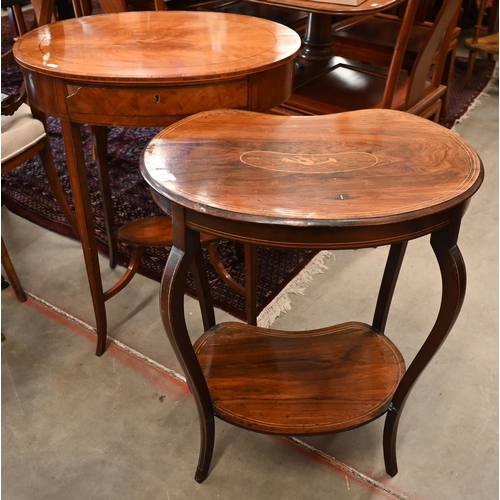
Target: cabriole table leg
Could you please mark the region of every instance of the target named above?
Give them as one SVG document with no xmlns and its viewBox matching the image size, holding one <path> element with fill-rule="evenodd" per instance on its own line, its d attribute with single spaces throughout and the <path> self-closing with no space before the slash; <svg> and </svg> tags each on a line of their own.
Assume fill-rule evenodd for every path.
<svg viewBox="0 0 500 500">
<path fill-rule="evenodd" d="M 456 217 L 454 225 L 449 225 L 433 233 L 431 237 L 431 244 L 440 268 L 442 283 L 442 299 L 437 319 L 429 335 L 412 362 L 400 383 L 393 397 L 385 422 L 383 439 L 384 455 L 386 470 L 389 475 L 395 476 L 398 471 L 396 452 L 396 443 L 399 421 L 407 398 L 416 381 L 438 350 L 446 338 L 459 314 L 465 294 L 466 284 L 466 271 L 464 262 L 457 244 L 461 214 Z"/>
<path fill-rule="evenodd" d="M 198 411 L 200 427 L 200 447 L 199 460 L 195 476 L 195 480 L 200 483 L 207 477 L 213 452 L 215 433 L 214 413 L 211 398 L 206 381 L 193 348 L 186 325 L 184 311 L 184 293 L 187 274 L 190 269 L 196 270 L 195 278 L 205 326 L 213 326 L 215 322 L 213 309 L 211 302 L 203 259 L 201 255 L 200 234 L 187 228 L 182 228 L 179 223 L 184 223 L 181 209 L 174 205 L 173 210 L 176 214 L 173 235 L 174 245 L 171 249 L 162 280 L 160 292 L 160 310 L 163 323 L 172 347 L 186 377 L 188 385 L 194 397 Z M 176 227 L 181 229 L 176 232 Z"/>
</svg>

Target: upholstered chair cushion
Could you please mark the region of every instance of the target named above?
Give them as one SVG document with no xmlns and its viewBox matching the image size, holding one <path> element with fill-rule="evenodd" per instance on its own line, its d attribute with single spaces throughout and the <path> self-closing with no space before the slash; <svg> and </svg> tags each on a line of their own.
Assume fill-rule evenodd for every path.
<svg viewBox="0 0 500 500">
<path fill-rule="evenodd" d="M 34 118 L 28 105 L 22 104 L 18 110 L 11 116 L 1 116 L 1 147 L 2 163 L 16 156 L 35 144 L 39 141 L 46 135 L 43 124 L 39 120 Z M 7 96 L 2 94 L 2 100 Z"/>
</svg>

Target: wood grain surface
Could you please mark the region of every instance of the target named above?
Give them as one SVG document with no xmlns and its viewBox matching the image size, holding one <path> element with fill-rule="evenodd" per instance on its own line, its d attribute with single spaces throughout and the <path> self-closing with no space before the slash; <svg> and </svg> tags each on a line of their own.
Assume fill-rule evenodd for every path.
<svg viewBox="0 0 500 500">
<path fill-rule="evenodd" d="M 404 373 L 404 362 L 400 353 L 389 339 L 361 323 L 347 323 L 324 329 L 305 332 L 288 332 L 258 328 L 238 323 L 223 323 L 203 335 L 194 347 L 209 387 L 215 414 L 237 425 L 261 432 L 281 434 L 318 434 L 349 429 L 371 421 L 385 411 Z"/>
<path fill-rule="evenodd" d="M 35 70 L 39 73 L 76 80 L 128 82 L 132 80 L 163 83 L 184 81 L 195 82 L 202 80 L 223 80 L 256 72 L 255 68 L 270 69 L 294 58 L 300 47 L 300 38 L 294 31 L 277 23 L 248 16 L 211 12 L 157 11 L 145 11 L 91 16 L 50 24 L 30 32 L 16 43 L 13 50 L 15 57 L 24 68 Z"/>
<path fill-rule="evenodd" d="M 219 110 L 192 116 L 162 131 L 148 146 L 144 155 L 143 174 L 156 192 L 199 213 L 220 214 L 229 219 L 269 221 L 271 217 L 277 224 L 324 225 L 325 221 L 353 225 L 394 217 L 398 220 L 412 219 L 421 214 L 436 212 L 455 205 L 472 195 L 482 182 L 482 167 L 478 156 L 457 134 L 427 120 L 402 112 L 387 110 L 365 110 L 334 115 L 307 117 L 290 117 L 265 115 L 240 111 Z"/>
</svg>

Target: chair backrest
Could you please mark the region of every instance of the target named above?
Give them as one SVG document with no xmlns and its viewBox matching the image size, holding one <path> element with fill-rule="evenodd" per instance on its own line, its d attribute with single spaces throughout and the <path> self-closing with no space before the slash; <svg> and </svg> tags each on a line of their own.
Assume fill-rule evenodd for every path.
<svg viewBox="0 0 500 500">
<path fill-rule="evenodd" d="M 458 18 L 462 0 L 444 0 L 428 35 L 427 39 L 418 55 L 413 67 L 410 77 L 409 88 L 406 98 L 405 109 L 409 109 L 415 104 L 422 99 L 435 54 L 438 50 L 438 56 L 435 63 L 435 67 L 432 78 L 432 86 L 437 88 L 441 83 L 443 72 L 445 67 L 448 50 Z"/>
<path fill-rule="evenodd" d="M 399 35 L 395 45 L 393 55 L 387 77 L 387 81 L 382 101 L 382 107 L 388 109 L 392 107 L 392 103 L 395 91 L 400 74 L 407 46 L 411 33 L 411 29 L 414 23 L 416 14 L 421 0 L 408 0 L 403 18 L 401 24 Z"/>
<path fill-rule="evenodd" d="M 435 53 L 439 50 L 432 79 L 432 85 L 437 88 L 440 84 L 446 60 L 447 51 L 451 41 L 458 16 L 461 0 L 444 0 L 425 41 L 422 46 L 413 65 L 408 84 L 408 91 L 406 96 L 405 109 L 409 109 L 423 98 L 431 66 L 435 58 Z M 400 32 L 396 43 L 387 78 L 387 83 L 384 94 L 382 107 L 391 109 L 394 94 L 403 64 L 405 53 L 415 19 L 419 8 L 420 0 L 409 0 L 402 20 Z"/>
<path fill-rule="evenodd" d="M 33 7 L 37 21 L 39 27 L 50 23 L 55 21 L 54 6 L 54 0 L 30 0 Z"/>
</svg>

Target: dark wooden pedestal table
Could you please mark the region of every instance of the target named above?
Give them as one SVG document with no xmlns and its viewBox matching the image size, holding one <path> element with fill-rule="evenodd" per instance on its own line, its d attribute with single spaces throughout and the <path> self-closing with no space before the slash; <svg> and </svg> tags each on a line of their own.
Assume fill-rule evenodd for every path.
<svg viewBox="0 0 500 500">
<path fill-rule="evenodd" d="M 153 127 L 165 126 L 193 113 L 221 107 L 266 111 L 284 102 L 291 95 L 294 59 L 300 48 L 300 39 L 294 31 L 276 23 L 247 16 L 208 12 L 133 12 L 85 17 L 54 23 L 29 32 L 16 43 L 13 49 L 14 56 L 23 70 L 31 106 L 43 113 L 60 118 L 79 231 L 95 313 L 98 338 L 96 352 L 99 356 L 105 351 L 107 332 L 105 302 L 112 294 L 103 291 L 80 129 L 80 124 L 91 124 L 100 172 L 106 172 L 106 126 Z M 109 195 L 104 208 L 108 223 L 108 238 L 114 238 L 112 203 Z M 101 182 L 101 190 L 109 192 L 109 179 L 105 177 Z"/>
<path fill-rule="evenodd" d="M 356 6 L 336 3 L 331 1 L 311 0 L 248 0 L 253 2 L 266 5 L 283 7 L 308 12 L 307 24 L 300 55 L 298 60 L 299 66 L 311 67 L 322 63 L 326 65 L 333 55 L 332 42 L 332 16 L 346 16 L 373 15 L 396 6 L 405 0 L 381 0 L 375 1 L 367 0 Z M 300 79 L 300 72 L 295 77 Z"/>
<path fill-rule="evenodd" d="M 214 416 L 250 430 L 279 435 L 306 435 L 330 433 L 355 428 L 387 413 L 383 442 L 387 473 L 396 475 L 396 433 L 403 406 L 414 383 L 447 336 L 461 308 L 465 290 L 465 268 L 457 243 L 460 224 L 471 196 L 478 190 L 483 178 L 482 164 L 476 153 L 454 133 L 430 121 L 398 111 L 372 110 L 313 117 L 283 117 L 239 111 L 224 110 L 195 114 L 158 134 L 147 147 L 140 167 L 159 205 L 172 216 L 174 242 L 161 285 L 161 313 L 166 331 L 197 403 L 201 428 L 201 451 L 195 479 L 201 483 L 208 474 L 214 442 Z M 350 322 L 312 331 L 278 331 L 232 322 L 215 325 L 200 247 L 199 231 L 246 243 L 284 248 L 349 249 L 391 245 L 372 324 Z M 402 356 L 384 332 L 390 304 L 408 240 L 428 235 L 440 268 L 443 288 L 441 305 L 435 325 L 406 372 Z M 212 325 L 193 346 L 188 335 L 183 308 L 184 279 L 195 261 L 202 282 L 205 312 Z"/>
</svg>

